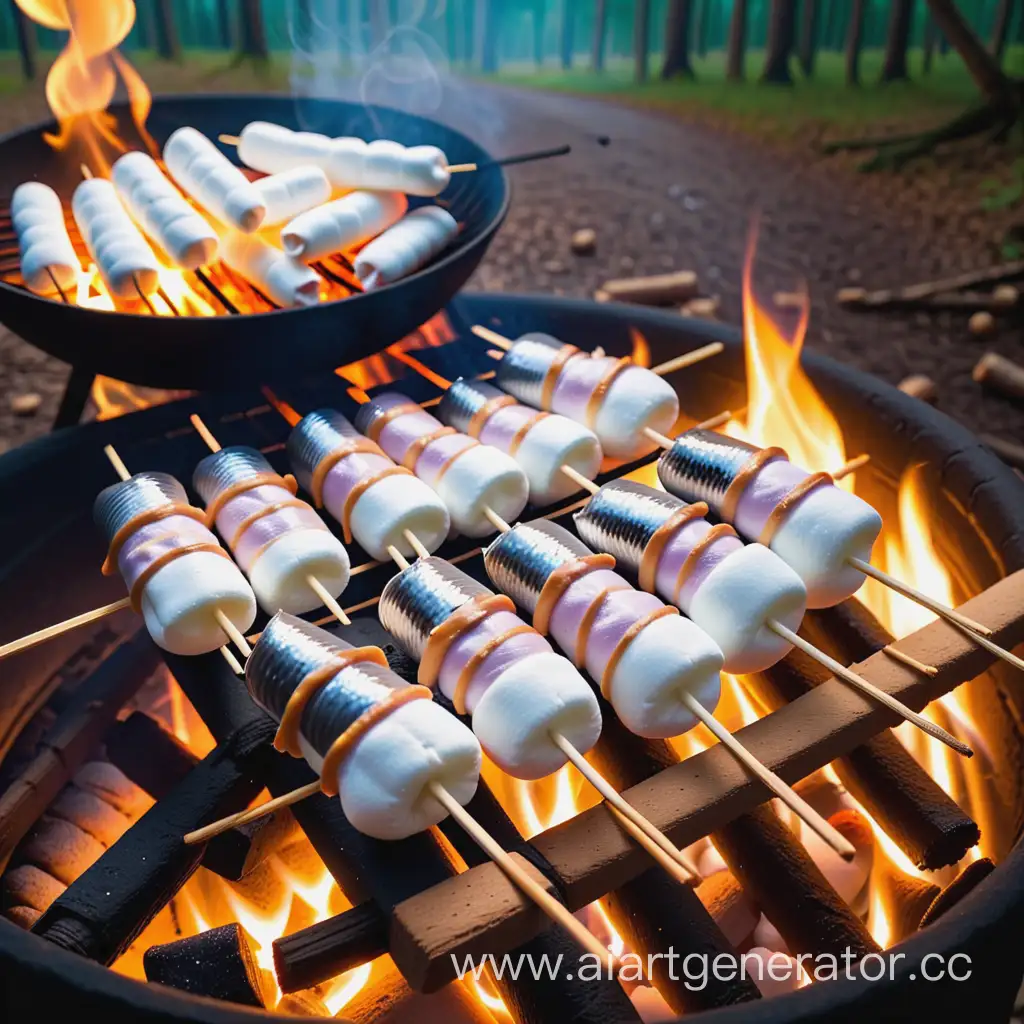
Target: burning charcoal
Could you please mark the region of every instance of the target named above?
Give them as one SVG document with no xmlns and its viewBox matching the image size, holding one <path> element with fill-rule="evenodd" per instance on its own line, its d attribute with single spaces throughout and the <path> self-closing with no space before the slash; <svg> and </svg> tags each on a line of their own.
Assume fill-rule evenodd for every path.
<svg viewBox="0 0 1024 1024">
<path fill-rule="evenodd" d="M 80 788 L 94 794 L 117 810 L 133 819 L 137 818 L 152 806 L 152 800 L 138 787 L 133 784 L 123 773 L 110 763 L 97 761 L 85 764 L 75 775 L 73 781 Z"/>
<path fill-rule="evenodd" d="M 68 822 L 86 832 L 105 846 L 110 846 L 130 827 L 131 821 L 128 817 L 94 794 L 74 786 L 69 786 L 63 790 L 49 810 L 50 815 Z"/>
<path fill-rule="evenodd" d="M 209 930 L 178 941 L 152 947 L 145 953 L 143 962 L 147 980 L 160 983 L 191 993 L 249 1006 L 265 1007 L 265 997 L 260 970 L 255 960 L 251 939 L 240 925 L 233 923 Z"/>
<path fill-rule="evenodd" d="M 24 905 L 42 913 L 64 890 L 65 886 L 56 878 L 34 865 L 25 864 L 5 872 L 2 880 L 5 903 L 13 905 Z"/>
<path fill-rule="evenodd" d="M 41 916 L 39 911 L 26 906 L 15 906 L 4 911 L 4 916 L 13 923 L 26 930 L 32 929 Z"/>
<path fill-rule="evenodd" d="M 330 1011 L 320 998 L 313 991 L 304 991 L 284 995 L 274 1009 L 275 1014 L 308 1017 L 331 1017 Z"/>
<path fill-rule="evenodd" d="M 967 866 L 935 899 L 923 916 L 920 922 L 920 927 L 924 928 L 949 911 L 995 870 L 995 864 L 988 858 L 980 858 Z"/>
<path fill-rule="evenodd" d="M 44 816 L 36 830 L 20 848 L 20 856 L 25 860 L 38 865 L 65 885 L 69 885 L 91 866 L 103 853 L 103 846 L 90 835 L 68 822 Z"/>
<path fill-rule="evenodd" d="M 887 946 L 901 941 L 917 931 L 924 915 L 940 894 L 939 886 L 922 878 L 909 875 L 902 871 L 888 856 L 878 856 L 871 873 L 872 897 L 872 914 L 876 900 L 885 910 L 889 923 L 890 939 Z"/>
<path fill-rule="evenodd" d="M 713 875 L 698 886 L 697 895 L 731 944 L 735 949 L 744 946 L 754 930 L 760 917 L 760 911 L 754 902 L 750 899 L 730 872 L 722 871 Z"/>
</svg>

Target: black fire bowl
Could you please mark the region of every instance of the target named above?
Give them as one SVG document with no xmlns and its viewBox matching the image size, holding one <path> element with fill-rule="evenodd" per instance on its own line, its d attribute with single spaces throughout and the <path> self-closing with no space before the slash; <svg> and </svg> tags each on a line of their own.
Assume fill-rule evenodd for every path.
<svg viewBox="0 0 1024 1024">
<path fill-rule="evenodd" d="M 199 412 L 224 442 L 279 446 L 290 429 L 255 389 L 207 396 L 52 435 L 0 457 L 0 482 L 13 499 L 0 505 L 0 640 L 6 640 L 119 596 L 118 582 L 99 576 L 103 550 L 88 516 L 94 494 L 113 479 L 101 447 L 115 443 L 130 468 L 165 469 L 187 481 L 206 448 L 188 425 L 188 413 Z M 993 1021 L 1005 1024 L 1021 979 L 1024 924 L 1024 847 L 1011 848 L 994 872 L 939 921 L 895 948 L 894 970 L 881 981 L 824 982 L 788 995 L 711 1013 L 698 1019 L 733 1024 L 760 1022 Z M 841 422 L 850 454 L 867 451 L 874 456 L 866 483 L 876 478 L 889 491 L 907 465 L 925 462 L 933 479 L 933 513 L 941 521 L 944 550 L 964 587 L 979 590 L 1024 565 L 1024 484 L 970 433 L 937 411 L 874 378 L 810 352 L 803 362 Z M 674 379 L 686 411 L 699 418 L 744 402 L 744 361 L 737 331 L 644 309 L 545 298 L 465 295 L 448 308 L 458 343 L 417 354 L 444 376 L 480 373 L 493 365 L 467 326 L 483 322 L 512 335 L 539 329 L 616 355 L 630 352 L 630 326 L 643 332 L 655 363 L 718 338 L 726 343 L 726 353 Z M 96 1019 L 115 1024 L 194 1021 L 206 1024 L 243 1024 L 254 1019 L 253 1012 L 125 979 L 0 920 L 0 1019 L 14 1021 Z M 57 668 L 86 638 L 79 632 L 11 660 L 3 666 L 26 685 Z M 299 409 L 347 401 L 343 382 L 331 374 L 281 391 Z M 921 964 L 930 954 L 970 956 L 970 979 L 925 982 Z M 355 577 L 345 602 L 363 600 L 362 587 L 380 589 L 370 572 Z M 421 400 L 427 394 L 424 380 L 412 378 L 401 385 Z M 282 470 L 281 450 L 269 455 Z"/>
<path fill-rule="evenodd" d="M 502 167 L 493 166 L 476 172 L 457 174 L 440 198 L 461 226 L 460 236 L 449 250 L 416 274 L 381 289 L 308 308 L 236 316 L 196 317 L 156 317 L 91 310 L 34 295 L 26 290 L 0 281 L 0 321 L 23 339 L 88 374 L 102 374 L 136 384 L 179 389 L 223 389 L 261 382 L 302 370 L 328 369 L 358 360 L 397 341 L 442 308 L 471 276 L 505 217 L 509 202 L 508 180 Z M 283 96 L 186 96 L 156 98 L 146 126 L 159 145 L 181 125 L 191 125 L 215 141 L 220 133 L 237 134 L 248 121 L 263 120 L 327 134 L 394 139 L 407 145 L 430 144 L 442 148 L 452 162 L 488 164 L 492 156 L 468 137 L 435 121 L 390 109 L 323 99 L 294 100 Z M 56 129 L 53 123 L 33 126 L 0 138 L 0 199 L 6 204 L 19 182 L 35 178 L 52 186 L 67 200 L 81 179 L 78 161 L 68 153 L 55 153 L 41 136 Z M 125 105 L 111 107 L 123 136 L 142 149 Z M 235 147 L 221 145 L 224 152 L 237 162 Z"/>
</svg>

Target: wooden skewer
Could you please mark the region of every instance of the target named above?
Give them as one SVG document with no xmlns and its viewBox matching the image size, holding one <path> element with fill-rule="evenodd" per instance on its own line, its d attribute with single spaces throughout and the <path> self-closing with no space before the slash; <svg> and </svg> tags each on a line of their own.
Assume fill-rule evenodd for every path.
<svg viewBox="0 0 1024 1024">
<path fill-rule="evenodd" d="M 592 480 L 585 476 L 573 467 L 566 464 L 560 465 L 560 471 L 575 483 L 582 489 L 587 491 L 592 494 L 596 494 L 600 489 L 598 485 Z"/>
<path fill-rule="evenodd" d="M 416 554 L 418 558 L 426 558 L 430 556 L 430 552 L 414 532 L 406 528 L 403 532 L 406 539 Z"/>
<path fill-rule="evenodd" d="M 0 647 L 0 660 L 24 650 L 30 649 L 74 629 L 131 607 L 130 599 L 126 597 L 119 600 L 46 627 L 4 645 Z"/>
<path fill-rule="evenodd" d="M 838 481 L 858 470 L 868 464 L 871 460 L 871 455 L 864 453 L 849 460 L 837 470 L 831 473 L 834 480 Z"/>
<path fill-rule="evenodd" d="M 222 655 L 235 675 L 244 679 L 245 675 L 245 668 L 237 659 L 229 647 L 224 646 L 219 649 Z"/>
<path fill-rule="evenodd" d="M 484 514 L 500 533 L 507 533 L 511 528 L 510 524 L 503 519 L 497 512 L 488 506 L 483 507 Z"/>
<path fill-rule="evenodd" d="M 723 425 L 733 418 L 734 413 L 730 410 L 724 410 L 715 415 L 697 423 L 688 429 L 696 430 L 701 429 L 712 430 Z M 649 439 L 662 448 L 666 450 L 670 449 L 674 443 L 673 439 L 666 435 L 649 427 L 644 427 L 643 432 Z"/>
<path fill-rule="evenodd" d="M 309 797 L 320 791 L 320 781 L 313 782 L 249 809 L 226 817 L 185 835 L 183 840 L 186 845 L 191 845 L 209 840 L 233 828 L 258 819 Z"/>
<path fill-rule="evenodd" d="M 613 959 L 611 954 L 594 935 L 542 886 L 532 878 L 440 783 L 433 781 L 429 785 L 432 794 L 467 833 L 521 891 L 579 942 L 591 954 L 598 957 L 600 962 Z"/>
<path fill-rule="evenodd" d="M 341 623 L 346 626 L 351 625 L 351 620 L 337 601 L 314 575 L 310 574 L 306 578 L 307 583 L 331 614 Z M 194 428 L 212 452 L 216 453 L 221 450 L 222 446 L 198 414 L 192 413 L 189 418 Z"/>
<path fill-rule="evenodd" d="M 850 842 L 844 837 L 787 784 L 763 764 L 702 705 L 691 694 L 683 693 L 680 698 L 684 704 L 749 771 L 758 778 L 825 842 L 846 861 L 852 860 L 856 851 Z"/>
<path fill-rule="evenodd" d="M 393 545 L 389 545 L 387 550 L 390 556 L 394 561 L 401 571 L 409 568 L 411 564 L 401 552 L 398 548 Z"/>
<path fill-rule="evenodd" d="M 764 623 L 768 628 L 826 668 L 840 679 L 876 700 L 934 738 L 939 740 L 961 755 L 968 757 L 973 756 L 973 751 L 968 745 L 955 738 L 947 731 L 911 709 L 901 702 L 823 652 L 777 620 L 769 619 Z M 889 652 L 898 659 L 899 652 Z"/>
</svg>

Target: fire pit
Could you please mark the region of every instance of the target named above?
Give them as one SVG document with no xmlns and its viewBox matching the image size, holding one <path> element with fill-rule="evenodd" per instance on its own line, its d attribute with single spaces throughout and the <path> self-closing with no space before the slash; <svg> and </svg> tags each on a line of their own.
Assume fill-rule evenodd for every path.
<svg viewBox="0 0 1024 1024">
<path fill-rule="evenodd" d="M 17 244 L 10 220 L 10 196 L 19 183 L 36 178 L 52 186 L 62 196 L 72 238 L 78 238 L 70 212 L 69 197 L 81 179 L 80 161 L 91 156 L 92 148 L 72 145 L 57 152 L 44 141 L 44 133 L 56 133 L 56 123 L 31 126 L 0 139 L 0 320 L 21 337 L 74 366 L 79 375 L 101 374 L 136 384 L 183 389 L 225 389 L 307 371 L 329 369 L 379 351 L 427 320 L 457 292 L 475 269 L 507 212 L 509 196 L 507 175 L 477 143 L 440 123 L 394 110 L 324 99 L 303 101 L 301 125 L 294 100 L 281 96 L 191 96 L 156 98 L 145 128 L 159 147 L 175 129 L 189 124 L 211 138 L 238 131 L 251 120 L 266 120 L 295 129 L 438 146 L 455 162 L 479 164 L 481 170 L 455 175 L 440 199 L 461 227 L 457 240 L 426 268 L 391 285 L 364 294 L 342 254 L 316 262 L 323 301 L 312 307 L 283 310 L 220 262 L 195 271 L 163 270 L 162 289 L 148 306 L 139 300 L 115 307 L 109 296 L 86 283 L 65 300 L 35 296 L 21 285 Z M 127 148 L 146 150 L 146 142 L 133 126 L 128 104 L 109 108 Z M 79 254 L 87 267 L 89 258 L 79 243 Z M 223 151 L 237 160 L 233 146 Z"/>
<path fill-rule="evenodd" d="M 103 752 L 158 798 L 156 804 L 70 883 L 45 914 L 20 912 L 37 935 L 0 920 L 0 959 L 17 984 L 3 990 L 11 1020 L 94 1010 L 108 1020 L 243 1021 L 254 1013 L 201 995 L 274 1006 L 278 994 L 259 969 L 269 967 L 275 938 L 278 983 L 305 993 L 279 1005 L 281 1013 L 332 1010 L 357 1021 L 416 1019 L 438 1012 L 457 1020 L 505 1019 L 499 996 L 517 1022 L 638 1019 L 617 984 L 549 980 L 452 986 L 450 953 L 567 950 L 492 865 L 484 864 L 456 827 L 443 831 L 471 869 L 453 877 L 449 852 L 425 834 L 392 845 L 359 837 L 324 796 L 295 805 L 293 814 L 319 857 L 291 830 L 245 846 L 244 858 L 180 845 L 181 833 L 252 799 L 263 785 L 278 794 L 309 779 L 304 764 L 268 752 L 272 730 L 218 655 L 166 659 L 172 673 L 136 693 L 157 662 L 149 644 L 135 639 L 106 654 L 131 621 L 109 620 L 19 655 L 4 664 L 2 848 L 12 870 L 31 861 L 33 836 L 64 811 L 50 809 L 64 783 Z M 811 676 L 793 660 L 753 689 L 774 712 L 761 717 L 738 689 L 727 694 L 729 722 L 762 759 L 792 783 L 809 776 L 807 792 L 838 794 L 835 771 L 849 790 L 845 813 L 875 820 L 871 878 L 852 906 L 813 880 L 791 832 L 756 810 L 766 795 L 715 746 L 626 741 L 608 726 L 597 756 L 605 772 L 682 845 L 711 833 L 731 872 L 791 944 L 836 941 L 867 951 L 900 943 L 886 981 L 818 981 L 792 994 L 754 1003 L 752 988 L 715 983 L 698 993 L 656 974 L 654 981 L 671 1008 L 689 1013 L 737 1002 L 714 1020 L 946 1019 L 985 1008 L 1005 1020 L 1020 978 L 1016 940 L 1024 913 L 1024 852 L 1016 845 L 1022 809 L 1019 679 L 930 616 L 869 589 L 870 608 L 937 674 L 924 679 L 875 651 L 887 638 L 848 609 L 816 619 L 821 643 L 908 702 L 969 739 L 978 753 L 970 764 L 955 763 L 931 740 L 908 738 L 922 771 L 888 730 L 895 720 L 832 681 L 801 694 Z M 20 502 L 5 513 L 6 537 L 18 538 L 0 560 L 4 640 L 121 596 L 96 570 L 104 552 L 88 518 L 93 495 L 111 479 L 101 446 L 112 442 L 129 464 L 188 477 L 205 449 L 186 418 L 198 411 L 224 444 L 253 443 L 281 467 L 288 410 L 347 404 L 351 385 L 370 390 L 396 378 L 415 401 L 430 402 L 439 391 L 409 360 L 446 378 L 487 374 L 494 360 L 467 328 L 480 322 L 510 336 L 535 329 L 654 363 L 720 339 L 726 352 L 671 378 L 687 414 L 697 419 L 747 405 L 742 429 L 775 431 L 775 443 L 833 445 L 829 458 L 872 457 L 856 474 L 856 490 L 883 512 L 887 527 L 878 555 L 887 568 L 942 596 L 988 622 L 1004 645 L 1020 643 L 1024 523 L 1020 482 L 970 435 L 934 410 L 871 378 L 810 354 L 803 361 L 814 388 L 796 374 L 789 397 L 815 429 L 783 439 L 764 416 L 788 407 L 768 377 L 746 376 L 741 342 L 732 330 L 646 310 L 528 297 L 462 296 L 418 334 L 368 361 L 302 384 L 272 380 L 273 390 L 202 396 L 57 435 L 5 456 L 0 473 Z M 666 882 L 599 806 L 588 808 L 565 773 L 552 782 L 529 786 L 487 773 L 492 791 L 532 841 L 526 848 L 497 804 L 474 806 L 509 846 L 524 850 L 574 910 L 611 895 L 587 920 L 630 950 L 715 950 L 726 940 L 690 890 Z M 373 644 L 375 600 L 391 571 L 352 549 L 355 574 L 343 601 Z M 955 953 L 970 957 L 970 978 L 923 982 L 935 954 L 959 977 Z M 475 541 L 448 544 L 441 553 L 479 574 Z M 247 962 L 234 923 L 238 921 L 263 945 L 255 963 Z M 140 956 L 153 945 L 146 971 L 185 992 L 141 983 Z M 53 693 L 59 718 L 38 747 L 47 719 L 35 714 Z M 770 365 L 779 339 L 759 336 L 758 363 Z M 418 996 L 376 958 L 389 951 Z M 899 762 L 916 781 L 871 775 Z M 224 882 L 249 858 L 261 861 L 240 883 Z M 70 663 L 88 675 L 77 691 L 67 684 Z M 827 921 L 801 910 L 801 899 L 829 909 Z M 150 716 L 114 722 L 123 703 Z M 180 972 L 189 953 L 205 970 Z M 331 890 L 336 878 L 354 910 Z"/>
</svg>

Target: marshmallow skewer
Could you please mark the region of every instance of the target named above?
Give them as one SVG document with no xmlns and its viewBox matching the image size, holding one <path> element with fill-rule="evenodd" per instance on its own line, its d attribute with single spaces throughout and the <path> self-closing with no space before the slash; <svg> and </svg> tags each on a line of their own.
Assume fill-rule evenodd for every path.
<svg viewBox="0 0 1024 1024">
<path fill-rule="evenodd" d="M 244 658 L 248 658 L 252 651 L 251 647 L 241 631 L 220 607 L 214 609 L 213 614 L 219 626 L 227 637 L 237 648 Z M 106 445 L 104 452 L 118 476 L 123 483 L 132 480 L 132 475 L 112 445 Z M 220 648 L 232 669 L 237 672 L 239 668 L 237 661 L 228 648 Z"/>
<path fill-rule="evenodd" d="M 67 230 L 60 198 L 52 188 L 40 182 L 31 181 L 18 185 L 11 199 L 11 220 L 18 238 L 22 274 L 26 287 L 37 294 L 46 295 L 56 291 L 64 302 L 68 302 L 67 292 L 75 288 L 80 270 L 80 263 Z"/>
<path fill-rule="evenodd" d="M 855 852 L 851 844 L 798 794 L 721 725 L 705 703 L 718 701 L 721 652 L 703 630 L 651 595 L 637 591 L 613 571 L 616 559 L 609 555 L 597 555 L 565 529 L 550 521 L 537 520 L 508 529 L 484 553 L 485 568 L 495 586 L 533 614 L 535 626 L 545 633 L 550 630 L 564 649 L 574 648 L 576 663 L 584 663 L 626 726 L 640 735 L 664 737 L 681 734 L 697 722 L 704 724 L 753 775 L 757 777 L 841 857 L 849 861 Z"/>
<path fill-rule="evenodd" d="M 782 448 L 761 448 L 705 429 L 692 428 L 672 440 L 658 462 L 658 476 L 667 490 L 685 501 L 706 501 L 719 518 L 734 525 L 741 534 L 766 544 L 794 568 L 808 587 L 809 607 L 830 607 L 856 592 L 866 575 L 934 612 L 988 652 L 1019 669 L 1024 669 L 1024 660 L 992 642 L 990 629 L 869 564 L 871 549 L 882 527 L 881 517 L 867 502 L 835 487 L 829 473 L 811 474 L 791 464 Z"/>
<path fill-rule="evenodd" d="M 350 568 L 347 552 L 310 507 L 292 494 L 284 477 L 276 480 L 269 465 L 262 465 L 263 460 L 247 457 L 252 450 L 233 449 L 220 456 L 225 451 L 207 426 L 197 414 L 191 414 L 190 421 L 215 457 L 242 457 L 241 473 L 227 474 L 232 466 L 205 465 L 213 459 L 204 460 L 196 469 L 196 489 L 210 495 L 206 504 L 219 508 L 218 517 L 231 512 L 228 506 L 246 494 L 249 498 L 247 506 L 225 523 L 233 532 L 224 538 L 238 560 L 247 532 L 255 527 L 256 553 L 247 560 L 246 572 L 265 611 L 272 614 L 282 610 L 292 613 L 309 612 L 321 603 L 345 626 L 352 622 L 336 600 L 348 583 Z M 301 584 L 296 577 L 311 565 L 322 565 L 330 574 L 329 587 L 325 585 L 314 571 L 304 572 Z M 218 477 L 240 477 L 222 488 Z M 301 594 L 302 582 L 311 591 L 314 601 Z M 269 558 L 273 564 L 265 571 L 262 563 Z M 286 570 L 282 564 L 286 559 L 291 563 Z M 280 549 L 282 543 L 289 546 L 283 553 Z M 241 522 L 234 522 L 240 513 Z"/>
</svg>

